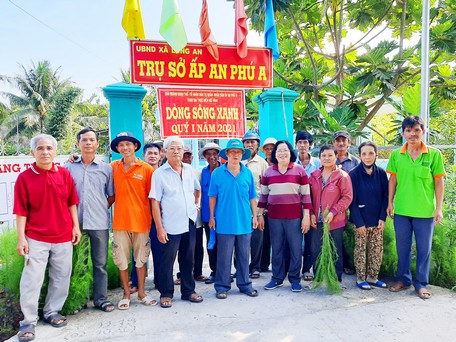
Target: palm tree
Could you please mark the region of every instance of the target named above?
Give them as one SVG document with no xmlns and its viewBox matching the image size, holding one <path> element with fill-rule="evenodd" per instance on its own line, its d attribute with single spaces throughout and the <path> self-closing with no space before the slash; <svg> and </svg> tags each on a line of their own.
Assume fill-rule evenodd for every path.
<svg viewBox="0 0 456 342">
<path fill-rule="evenodd" d="M 6 79 L 9 83 L 20 91 L 21 95 L 17 95 L 10 93 L 3 93 L 9 100 L 12 108 L 16 108 L 20 111 L 21 121 L 27 120 L 30 123 L 34 121 L 29 118 L 35 116 L 39 125 L 39 131 L 44 132 L 44 122 L 48 114 L 49 109 L 55 95 L 70 84 L 69 80 L 60 80 L 58 74 L 58 70 L 53 70 L 50 65 L 50 61 L 40 61 L 36 66 L 32 61 L 32 65 L 28 70 L 25 66 L 20 65 L 24 75 L 18 75 L 14 77 L 2 77 L 2 80 Z"/>
</svg>

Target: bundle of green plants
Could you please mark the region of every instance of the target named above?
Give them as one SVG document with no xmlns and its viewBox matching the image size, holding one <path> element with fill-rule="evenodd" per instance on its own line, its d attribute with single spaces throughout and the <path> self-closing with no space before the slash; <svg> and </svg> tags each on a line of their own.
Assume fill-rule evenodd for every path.
<svg viewBox="0 0 456 342">
<path fill-rule="evenodd" d="M 394 225 L 392 219 L 388 217 L 385 222 L 385 226 L 383 234 L 383 256 L 380 274 L 384 276 L 394 276 L 396 272 L 397 268 L 397 255 L 395 235 Z"/>
<path fill-rule="evenodd" d="M 355 269 L 354 264 L 354 254 L 355 242 L 354 225 L 350 223 L 348 223 L 343 233 L 343 241 L 345 253 L 349 256 L 348 261 L 344 260 L 344 264 L 346 262 L 350 269 Z"/>
<path fill-rule="evenodd" d="M 17 243 L 17 234 L 15 230 L 5 231 L 0 237 L 0 289 L 8 289 L 10 294 L 19 299 L 19 285 L 24 262 L 24 257 L 19 256 L 16 249 Z"/>
<path fill-rule="evenodd" d="M 313 285 L 314 283 L 313 289 L 316 289 L 322 287 L 323 283 L 326 285 L 327 291 L 331 294 L 338 294 L 342 293 L 339 283 L 335 267 L 335 263 L 338 257 L 337 250 L 333 239 L 329 231 L 329 223 L 324 223 L 322 241 L 322 245 L 320 253 L 316 261 L 317 271 L 314 280 Z M 327 217 L 328 210 L 325 210 L 324 216 Z"/>
<path fill-rule="evenodd" d="M 0 289 L 0 341 L 4 341 L 16 333 L 19 326 L 19 323 L 23 318 L 18 300 L 11 292 L 9 289 Z"/>
<path fill-rule="evenodd" d="M 85 306 L 91 295 L 93 281 L 89 239 L 87 235 L 83 233 L 80 243 L 73 248 L 73 267 L 70 282 L 69 293 L 62 310 L 62 314 L 73 314 Z"/>
<path fill-rule="evenodd" d="M 108 251 L 107 274 L 108 272 L 108 288 L 111 289 L 115 289 L 121 287 L 121 285 L 118 267 L 115 265 L 112 256 L 112 243 L 111 239 L 110 239 Z"/>
</svg>

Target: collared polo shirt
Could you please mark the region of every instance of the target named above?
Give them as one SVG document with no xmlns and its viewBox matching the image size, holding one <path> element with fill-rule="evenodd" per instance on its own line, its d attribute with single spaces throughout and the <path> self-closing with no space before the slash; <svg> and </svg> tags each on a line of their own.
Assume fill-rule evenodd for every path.
<svg viewBox="0 0 456 342">
<path fill-rule="evenodd" d="M 348 173 L 350 171 L 360 163 L 360 160 L 356 157 L 349 153 L 348 152 L 348 156 L 342 161 L 340 161 L 337 157 L 336 161 L 336 165 L 341 165 L 342 169 L 343 170 Z"/>
<path fill-rule="evenodd" d="M 396 176 L 397 182 L 396 192 L 394 200 L 394 212 L 400 215 L 421 218 L 430 218 L 434 216 L 435 206 L 435 186 L 434 179 L 445 176 L 443 159 L 440 151 L 425 144 L 421 142 L 422 152 L 414 161 L 407 150 L 408 142 L 403 147 L 395 150 L 391 154 L 387 168 L 387 172 Z"/>
<path fill-rule="evenodd" d="M 25 228 L 25 233 L 27 237 L 39 241 L 49 243 L 62 243 L 72 241 L 73 221 L 68 208 L 79 203 L 74 181 L 67 169 L 56 166 L 54 163 L 50 170 L 41 169 L 34 162 L 31 167 L 20 174 L 19 175 L 15 184 L 15 193 L 13 214 L 27 217 Z"/>
<path fill-rule="evenodd" d="M 95 160 L 85 167 L 81 157 L 73 163 L 67 163 L 63 166 L 69 170 L 75 182 L 78 195 L 80 202 L 78 206 L 78 216 L 80 225 L 86 230 L 104 230 L 109 229 L 110 223 L 110 219 L 107 198 L 114 195 L 113 170 L 109 165 L 102 161 Z"/>
<path fill-rule="evenodd" d="M 147 233 L 150 229 L 152 218 L 150 203 L 148 196 L 151 187 L 152 175 L 154 171 L 150 165 L 138 159 L 137 163 L 131 166 L 127 173 L 124 169 L 122 160 L 113 161 L 110 165 L 113 169 L 113 176 L 115 192 L 116 196 L 114 206 L 114 214 L 112 226 L 113 230 L 121 230 L 138 233 Z"/>
<path fill-rule="evenodd" d="M 243 163 L 252 173 L 254 178 L 254 182 L 257 195 L 258 196 L 260 195 L 261 183 L 261 178 L 266 170 L 269 166 L 267 162 L 257 154 L 250 160 L 245 160 L 240 163 Z"/>
<path fill-rule="evenodd" d="M 252 232 L 252 214 L 249 200 L 257 198 L 253 176 L 252 172 L 242 164 L 240 171 L 236 177 L 229 171 L 226 163 L 213 171 L 209 191 L 209 197 L 216 197 L 217 199 L 215 210 L 216 232 L 220 234 L 230 234 L 237 235 L 248 234 Z"/>
<path fill-rule="evenodd" d="M 318 158 L 311 156 L 310 160 L 308 165 L 304 167 L 299 158 L 299 153 L 296 162 L 296 164 L 302 166 L 305 170 L 308 177 L 310 177 L 311 173 L 320 168 L 321 166 L 321 162 Z"/>
<path fill-rule="evenodd" d="M 195 190 L 202 190 L 192 167 L 188 164 L 182 163 L 182 177 L 167 162 L 155 171 L 152 183 L 152 188 L 148 196 L 160 202 L 161 210 L 161 217 L 163 226 L 167 233 L 173 235 L 183 234 L 189 231 L 189 219 L 196 223 L 197 215 L 197 211 L 194 194 Z"/>
</svg>

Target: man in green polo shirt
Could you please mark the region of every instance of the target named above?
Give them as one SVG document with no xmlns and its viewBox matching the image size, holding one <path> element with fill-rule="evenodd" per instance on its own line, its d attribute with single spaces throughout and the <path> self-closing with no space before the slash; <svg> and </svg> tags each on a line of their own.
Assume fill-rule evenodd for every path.
<svg viewBox="0 0 456 342">
<path fill-rule="evenodd" d="M 428 146 L 420 140 L 425 133 L 424 122 L 419 116 L 407 116 L 402 123 L 402 135 L 406 141 L 403 147 L 392 152 L 386 171 L 390 174 L 389 187 L 389 196 L 387 212 L 390 217 L 394 214 L 394 222 L 396 237 L 396 246 L 398 257 L 397 282 L 390 287 L 390 291 L 397 292 L 408 289 L 412 284 L 412 277 L 410 269 L 412 242 L 412 235 L 415 234 L 417 256 L 416 257 L 416 273 L 413 283 L 417 295 L 422 299 L 430 299 L 431 293 L 425 288 L 429 281 L 430 261 L 430 255 L 432 247 L 432 237 L 435 224 L 439 224 L 443 218 L 442 209 L 444 190 L 444 178 L 445 174 L 442 155 L 439 150 Z"/>
</svg>

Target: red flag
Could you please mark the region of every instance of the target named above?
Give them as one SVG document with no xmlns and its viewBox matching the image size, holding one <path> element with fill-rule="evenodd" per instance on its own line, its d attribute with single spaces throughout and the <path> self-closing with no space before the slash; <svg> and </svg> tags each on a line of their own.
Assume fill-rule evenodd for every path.
<svg viewBox="0 0 456 342">
<path fill-rule="evenodd" d="M 244 0 L 235 0 L 235 37 L 234 42 L 237 47 L 237 53 L 241 58 L 245 58 L 247 54 L 247 40 L 246 40 L 248 32 L 247 21 L 247 16 L 245 12 L 244 5 Z"/>
<path fill-rule="evenodd" d="M 209 23 L 208 14 L 208 10 L 207 1 L 203 0 L 202 5 L 202 9 L 200 17 L 199 24 L 201 39 L 203 45 L 208 49 L 209 53 L 213 56 L 215 60 L 219 61 L 219 56 L 217 43 L 216 43 L 214 38 L 211 33 L 211 29 Z"/>
</svg>

